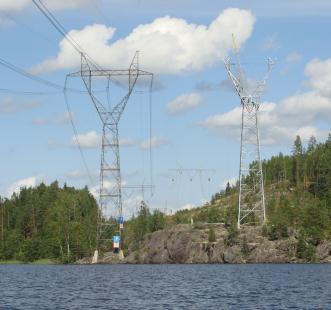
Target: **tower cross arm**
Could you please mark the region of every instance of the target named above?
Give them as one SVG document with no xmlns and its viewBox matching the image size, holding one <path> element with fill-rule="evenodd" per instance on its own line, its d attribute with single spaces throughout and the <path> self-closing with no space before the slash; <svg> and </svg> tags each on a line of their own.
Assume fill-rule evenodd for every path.
<svg viewBox="0 0 331 310">
<path fill-rule="evenodd" d="M 118 124 L 127 104 L 130 97 L 137 82 L 139 76 L 149 76 L 153 81 L 153 73 L 139 69 L 139 52 L 137 51 L 134 56 L 128 69 L 122 69 L 106 70 L 98 67 L 90 63 L 89 61 L 83 53 L 81 55 L 81 66 L 80 70 L 67 75 L 70 77 L 81 77 L 83 81 L 95 107 L 100 117 L 101 121 L 105 124 Z M 94 78 L 106 77 L 109 79 L 117 77 L 124 77 L 128 78 L 128 90 L 124 97 L 116 104 L 110 112 L 103 103 L 93 94 L 92 87 L 92 78 L 96 77 Z"/>
<path fill-rule="evenodd" d="M 118 123 L 123 113 L 129 99 L 137 82 L 138 78 L 140 74 L 139 65 L 139 53 L 137 50 L 128 70 L 129 84 L 128 91 L 127 93 L 122 99 L 113 109 L 111 113 L 113 121 L 116 123 Z"/>
<path fill-rule="evenodd" d="M 274 65 L 275 65 L 275 60 L 271 58 L 268 58 L 267 62 L 268 68 L 267 67 L 267 72 L 264 77 L 257 85 L 255 89 L 253 90 L 252 95 L 254 97 L 256 97 L 260 95 L 264 92 L 265 87 L 266 83 L 269 78 Z"/>
<path fill-rule="evenodd" d="M 233 84 L 236 91 L 241 98 L 243 94 L 242 95 L 243 90 L 241 86 L 240 80 L 232 73 L 230 63 L 230 58 L 225 58 L 223 62 L 224 62 L 225 68 L 227 71 L 229 77 Z"/>
<path fill-rule="evenodd" d="M 113 69 L 115 70 L 98 70 L 96 69 L 91 71 L 87 70 L 77 71 L 70 74 L 67 76 L 74 77 L 79 77 L 83 76 L 88 77 L 91 75 L 91 77 L 110 77 L 126 76 L 138 74 L 140 76 L 153 76 L 153 73 L 151 73 L 147 71 L 134 69 L 130 70 L 129 69 L 119 70 Z"/>
</svg>

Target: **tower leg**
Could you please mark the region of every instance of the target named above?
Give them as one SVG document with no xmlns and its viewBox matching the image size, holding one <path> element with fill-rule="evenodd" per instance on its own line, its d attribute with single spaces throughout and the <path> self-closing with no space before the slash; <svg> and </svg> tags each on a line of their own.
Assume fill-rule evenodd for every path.
<svg viewBox="0 0 331 310">
<path fill-rule="evenodd" d="M 260 223 L 265 222 L 265 202 L 263 178 L 260 150 L 260 143 L 258 125 L 258 105 L 249 98 L 247 101 L 243 100 L 242 105 L 242 119 L 241 138 L 240 161 L 239 184 L 239 195 L 238 218 L 238 229 L 242 224 L 249 223 Z"/>
<path fill-rule="evenodd" d="M 111 242 L 114 230 L 108 220 L 110 216 L 117 216 L 116 221 L 117 223 L 117 218 L 122 217 L 122 202 L 121 181 L 120 158 L 119 146 L 118 129 L 118 124 L 104 124 L 103 127 L 101 160 L 100 179 L 100 207 L 98 239 L 98 243 L 105 241 Z M 118 231 L 122 236 L 122 229 L 116 227 L 114 231 Z"/>
</svg>

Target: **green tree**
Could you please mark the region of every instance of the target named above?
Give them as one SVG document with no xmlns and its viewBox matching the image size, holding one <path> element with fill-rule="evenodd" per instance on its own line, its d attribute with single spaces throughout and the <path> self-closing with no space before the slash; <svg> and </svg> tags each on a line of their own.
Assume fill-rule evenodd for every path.
<svg viewBox="0 0 331 310">
<path fill-rule="evenodd" d="M 215 242 L 216 240 L 216 235 L 214 230 L 211 226 L 209 229 L 208 236 L 208 241 L 211 242 Z"/>
<path fill-rule="evenodd" d="M 137 216 L 136 218 L 132 220 L 132 224 L 133 230 L 132 232 L 133 236 L 133 240 L 138 243 L 142 240 L 145 235 L 149 232 L 149 228 L 150 212 L 148 206 L 143 202 L 142 202 Z"/>
<path fill-rule="evenodd" d="M 296 185 L 298 189 L 300 186 L 301 177 L 302 173 L 302 162 L 303 148 L 300 136 L 296 136 L 296 138 L 294 142 L 293 153 L 293 168 L 292 173 L 293 181 Z"/>
<path fill-rule="evenodd" d="M 226 196 L 230 195 L 231 191 L 231 187 L 229 182 L 227 182 L 225 192 Z"/>
<path fill-rule="evenodd" d="M 152 215 L 150 216 L 149 225 L 149 231 L 152 232 L 160 230 L 165 228 L 165 220 L 164 215 L 161 211 L 157 210 L 154 210 Z"/>
</svg>

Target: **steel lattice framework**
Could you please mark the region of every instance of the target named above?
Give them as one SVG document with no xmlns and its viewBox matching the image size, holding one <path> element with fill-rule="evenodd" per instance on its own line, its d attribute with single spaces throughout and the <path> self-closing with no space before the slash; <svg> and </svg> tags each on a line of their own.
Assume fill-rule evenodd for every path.
<svg viewBox="0 0 331 310">
<path fill-rule="evenodd" d="M 110 216 L 116 218 L 123 217 L 122 196 L 122 186 L 120 161 L 119 122 L 136 84 L 139 76 L 149 76 L 153 81 L 153 74 L 139 69 L 139 54 L 137 51 L 128 69 L 124 70 L 104 70 L 97 68 L 87 60 L 83 53 L 81 59 L 81 71 L 67 75 L 71 77 L 81 77 L 84 83 L 88 93 L 97 111 L 102 123 L 102 146 L 101 157 L 100 180 L 99 205 L 99 216 L 97 236 L 98 244 L 102 241 L 110 241 L 109 229 L 111 225 L 108 220 Z M 127 78 L 128 87 L 126 95 L 112 108 L 98 99 L 94 94 L 92 87 L 93 79 L 107 78 L 108 81 L 116 77 Z M 119 226 L 119 231 L 121 235 L 123 227 Z"/>
<path fill-rule="evenodd" d="M 238 223 L 237 221 L 238 229 L 243 224 L 247 224 L 251 222 L 266 222 L 265 200 L 263 174 L 261 159 L 259 130 L 258 113 L 260 105 L 260 99 L 265 87 L 268 78 L 275 61 L 268 58 L 268 70 L 263 80 L 254 83 L 247 80 L 241 66 L 239 54 L 237 50 L 237 72 L 233 73 L 231 66 L 231 61 L 229 57 L 224 60 L 225 67 L 228 73 L 229 78 L 232 82 L 236 91 L 240 98 L 242 109 L 241 134 L 240 160 L 239 179 Z"/>
</svg>

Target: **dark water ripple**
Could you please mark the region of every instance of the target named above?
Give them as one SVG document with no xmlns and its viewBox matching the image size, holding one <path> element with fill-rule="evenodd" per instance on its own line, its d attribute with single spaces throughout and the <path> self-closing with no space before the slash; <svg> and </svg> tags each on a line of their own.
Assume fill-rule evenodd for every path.
<svg viewBox="0 0 331 310">
<path fill-rule="evenodd" d="M 26 310 L 47 309 L 224 309 L 295 309 L 299 310 L 324 309 L 331 309 L 331 265 L 108 265 L 86 266 L 68 266 L 0 265 L 0 310 L 22 309 Z"/>
</svg>

